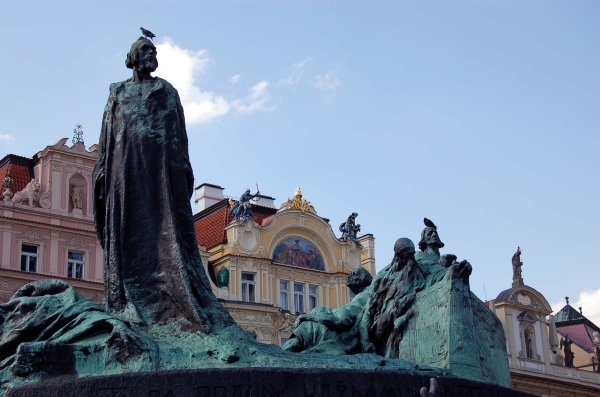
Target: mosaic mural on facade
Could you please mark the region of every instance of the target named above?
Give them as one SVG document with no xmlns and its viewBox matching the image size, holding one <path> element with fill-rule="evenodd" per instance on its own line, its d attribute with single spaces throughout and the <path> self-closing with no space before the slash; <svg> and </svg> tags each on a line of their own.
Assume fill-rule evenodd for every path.
<svg viewBox="0 0 600 397">
<path fill-rule="evenodd" d="M 319 251 L 315 248 L 313 244 L 303 239 L 296 237 L 290 237 L 281 241 L 276 247 L 273 254 L 273 260 L 278 263 L 294 266 L 324 271 L 325 269 L 324 261 Z"/>
</svg>

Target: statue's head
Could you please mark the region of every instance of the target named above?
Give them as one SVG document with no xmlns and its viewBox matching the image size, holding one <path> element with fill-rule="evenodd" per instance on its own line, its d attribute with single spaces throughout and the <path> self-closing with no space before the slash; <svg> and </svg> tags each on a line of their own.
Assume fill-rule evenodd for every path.
<svg viewBox="0 0 600 397">
<path fill-rule="evenodd" d="M 409 256 L 414 255 L 415 251 L 415 247 L 413 241 L 408 238 L 401 238 L 396 241 L 394 247 L 394 251 L 396 256 L 401 257 L 405 257 Z"/>
<path fill-rule="evenodd" d="M 370 273 L 365 269 L 361 267 L 353 270 L 348 276 L 347 283 L 348 288 L 354 293 L 357 294 L 361 292 L 370 285 L 372 281 L 372 277 Z"/>
<path fill-rule="evenodd" d="M 419 244 L 419 248 L 422 252 L 428 247 L 435 248 L 439 249 L 444 247 L 444 243 L 440 239 L 436 227 L 425 227 L 422 232 L 421 237 Z"/>
<path fill-rule="evenodd" d="M 252 191 L 250 189 L 246 189 L 245 193 L 249 193 Z"/>
<path fill-rule="evenodd" d="M 156 56 L 157 52 L 156 48 L 152 42 L 146 38 L 140 37 L 137 41 L 132 44 L 130 51 L 127 55 L 126 60 L 126 68 L 146 70 L 153 73 L 158 67 L 158 62 Z"/>
</svg>

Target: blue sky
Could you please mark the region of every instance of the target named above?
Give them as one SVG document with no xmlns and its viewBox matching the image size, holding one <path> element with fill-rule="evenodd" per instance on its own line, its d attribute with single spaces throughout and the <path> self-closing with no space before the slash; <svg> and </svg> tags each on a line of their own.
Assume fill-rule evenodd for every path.
<svg viewBox="0 0 600 397">
<path fill-rule="evenodd" d="M 600 326 L 600 66 L 600 3 L 596 1 L 456 1 L 296 2 L 266 1 L 184 2 L 108 1 L 0 2 L 0 36 L 3 52 L 0 64 L 0 157 L 10 153 L 29 156 L 64 137 L 71 137 L 75 123 L 82 122 L 87 146 L 97 141 L 109 84 L 131 77 L 124 65 L 125 56 L 142 26 L 155 32 L 160 66 L 155 75 L 168 79 L 179 90 L 185 108 L 196 184 L 207 182 L 226 187 L 225 194 L 236 196 L 258 183 L 263 193 L 277 198 L 278 206 L 299 186 L 321 216 L 329 218 L 334 229 L 354 210 L 363 232 L 375 234 L 378 270 L 390 263 L 394 240 L 406 236 L 418 243 L 424 215 L 437 223 L 446 252 L 468 259 L 474 268 L 470 286 L 481 299 L 491 299 L 512 284 L 511 256 L 521 245 L 524 282 L 542 292 L 556 311 L 562 307 L 566 295 Z"/>
</svg>

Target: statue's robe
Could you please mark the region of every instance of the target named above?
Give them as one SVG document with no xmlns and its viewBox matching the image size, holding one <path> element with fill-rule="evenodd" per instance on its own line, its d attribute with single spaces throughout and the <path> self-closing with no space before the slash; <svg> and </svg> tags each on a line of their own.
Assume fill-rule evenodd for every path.
<svg viewBox="0 0 600 397">
<path fill-rule="evenodd" d="M 25 380 L 41 380 L 60 375 L 90 375 L 98 373 L 98 363 L 103 363 L 106 373 L 119 373 L 136 368 L 141 371 L 149 371 L 158 369 L 158 348 L 154 342 L 137 332 L 128 323 L 106 313 L 102 307 L 77 293 L 74 288 L 62 280 L 46 279 L 31 282 L 20 288 L 8 302 L 0 304 L 0 396 L 7 385 Z M 77 360 L 77 356 L 86 358 Z"/>
<path fill-rule="evenodd" d="M 404 331 L 413 314 L 411 309 L 417 293 L 425 288 L 426 280 L 420 267 L 416 261 L 410 261 L 398 269 L 397 258 L 393 262 L 376 275 L 370 287 L 372 290 L 368 304 L 368 316 L 364 316 L 363 336 L 367 333 L 371 345 L 363 342 L 367 351 L 373 351 L 385 357 L 399 358 L 398 346 L 401 342 Z"/>
<path fill-rule="evenodd" d="M 94 216 L 97 234 L 105 253 L 104 264 L 105 298 L 108 311 L 134 323 L 151 325 L 181 320 L 186 328 L 197 329 L 207 333 L 235 323 L 213 294 L 201 261 L 195 235 L 190 200 L 193 190 L 193 176 L 188 154 L 188 144 L 183 111 L 178 94 L 174 87 L 163 79 L 155 78 L 151 81 L 140 83 L 130 80 L 112 84 L 104 114 L 98 152 L 98 160 L 93 172 L 94 198 Z"/>
<path fill-rule="evenodd" d="M 415 252 L 415 258 L 418 263 L 425 278 L 426 282 L 426 287 L 432 286 L 434 284 L 442 280 L 445 276 L 448 270 L 448 267 L 444 267 L 440 262 L 440 257 L 433 250 L 427 250 L 423 252 Z"/>
<path fill-rule="evenodd" d="M 283 346 L 283 350 L 298 351 L 310 353 L 345 354 L 354 354 L 362 352 L 360 333 L 360 327 L 369 295 L 366 290 L 356 295 L 347 305 L 340 308 L 334 309 L 319 307 L 313 309 L 309 314 L 315 321 L 303 320 L 302 315 L 297 318 L 289 341 Z M 332 327 L 320 322 L 322 318 L 336 318 L 337 326 Z"/>
</svg>

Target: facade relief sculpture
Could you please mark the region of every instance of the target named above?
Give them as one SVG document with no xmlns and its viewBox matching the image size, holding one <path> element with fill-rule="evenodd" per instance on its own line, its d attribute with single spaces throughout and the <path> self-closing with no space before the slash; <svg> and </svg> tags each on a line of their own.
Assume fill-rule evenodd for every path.
<svg viewBox="0 0 600 397">
<path fill-rule="evenodd" d="M 40 195 L 39 202 L 40 206 L 45 209 L 50 209 L 52 204 L 50 199 L 52 191 L 52 182 L 48 180 L 46 191 Z"/>
</svg>

